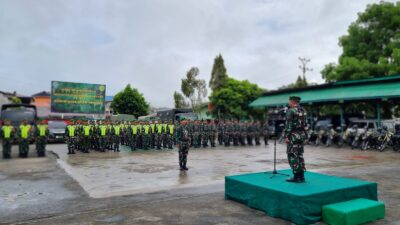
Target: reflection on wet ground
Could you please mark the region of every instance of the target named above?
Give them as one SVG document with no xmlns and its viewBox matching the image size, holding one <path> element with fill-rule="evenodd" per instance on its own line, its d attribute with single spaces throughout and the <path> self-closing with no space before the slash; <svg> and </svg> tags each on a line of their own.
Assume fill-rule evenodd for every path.
<svg viewBox="0 0 400 225">
<path fill-rule="evenodd" d="M 216 183 L 223 183 L 224 177 L 228 175 L 269 170 L 273 170 L 273 146 L 231 147 L 222 147 L 203 149 L 191 149 L 189 155 L 189 171 L 185 172 L 179 171 L 178 162 L 178 154 L 176 150 L 146 151 L 138 151 L 132 152 L 126 149 L 118 153 L 112 152 L 92 152 L 88 154 L 79 153 L 75 155 L 65 155 L 65 145 L 53 146 L 53 151 L 59 155 L 58 162 L 65 171 L 76 180 L 91 197 L 98 198 L 164 190 L 183 187 L 199 186 Z M 378 160 L 376 156 L 377 152 L 363 152 L 356 150 L 314 147 L 307 147 L 305 155 L 308 170 L 317 170 L 324 168 L 343 166 L 353 166 L 367 162 L 375 163 L 384 158 L 390 162 L 393 154 L 398 155 L 398 153 L 381 153 Z M 288 168 L 284 145 L 277 145 L 277 169 Z"/>
</svg>

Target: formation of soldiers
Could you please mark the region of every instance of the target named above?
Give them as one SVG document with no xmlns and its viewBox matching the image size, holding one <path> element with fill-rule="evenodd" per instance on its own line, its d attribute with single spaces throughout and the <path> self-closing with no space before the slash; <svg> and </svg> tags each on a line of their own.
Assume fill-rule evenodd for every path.
<svg viewBox="0 0 400 225">
<path fill-rule="evenodd" d="M 164 149 L 171 149 L 178 143 L 176 131 L 180 125 L 177 120 L 174 124 L 172 120 L 166 121 L 159 120 L 122 122 L 80 120 L 71 121 L 65 131 L 65 137 L 68 148 L 68 154 L 74 154 L 77 150 L 87 153 L 94 150 L 103 152 L 108 151 L 120 152 L 120 145 L 128 146 L 132 151 L 141 149 L 146 150 L 155 149 L 159 150 Z M 260 139 L 264 136 L 264 143 L 268 145 L 268 130 L 267 126 L 261 126 L 259 122 L 231 120 L 197 120 L 193 121 L 188 121 L 186 126 L 190 140 L 190 147 L 196 148 L 220 145 L 231 146 L 260 145 Z M 14 127 L 10 125 L 10 121 L 6 120 L 0 131 L 0 137 L 2 141 L 3 149 L 3 158 L 11 158 L 11 147 L 13 142 L 18 142 L 20 157 L 27 157 L 29 150 L 29 144 L 35 141 L 38 156 L 45 156 L 47 142 L 49 134 L 48 126 L 42 121 L 38 121 L 36 125 L 30 125 L 25 121 L 18 127 Z"/>
<path fill-rule="evenodd" d="M 91 150 L 95 150 L 103 152 L 108 151 L 120 152 L 120 145 L 128 146 L 132 151 L 140 149 L 145 150 L 167 148 L 172 149 L 174 140 L 175 125 L 171 122 L 156 120 L 154 121 L 141 121 L 121 122 L 101 121 L 97 122 L 93 121 L 71 121 L 71 124 L 66 127 L 66 139 L 68 147 L 68 154 L 75 154 L 75 150 L 79 150 L 85 153 L 89 153 Z"/>
<path fill-rule="evenodd" d="M 29 151 L 29 144 L 34 141 L 36 145 L 36 150 L 39 157 L 44 157 L 46 153 L 46 145 L 49 133 L 48 126 L 42 121 L 38 121 L 35 126 L 29 125 L 25 119 L 19 127 L 15 127 L 11 126 L 9 120 L 5 120 L 4 125 L 0 129 L 0 138 L 2 142 L 3 154 L 3 158 L 7 159 L 11 157 L 11 153 L 12 145 L 15 141 L 19 146 L 19 156 L 24 158 L 28 157 Z"/>
</svg>

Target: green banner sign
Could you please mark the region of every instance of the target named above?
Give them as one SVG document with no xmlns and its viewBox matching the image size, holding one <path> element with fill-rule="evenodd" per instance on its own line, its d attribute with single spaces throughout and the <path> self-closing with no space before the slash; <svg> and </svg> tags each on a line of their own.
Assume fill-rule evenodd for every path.
<svg viewBox="0 0 400 225">
<path fill-rule="evenodd" d="M 61 113 L 74 113 L 97 114 L 104 114 L 105 108 L 105 96 L 106 86 L 98 84 L 76 83 L 70 82 L 52 81 L 51 86 L 51 111 Z"/>
</svg>

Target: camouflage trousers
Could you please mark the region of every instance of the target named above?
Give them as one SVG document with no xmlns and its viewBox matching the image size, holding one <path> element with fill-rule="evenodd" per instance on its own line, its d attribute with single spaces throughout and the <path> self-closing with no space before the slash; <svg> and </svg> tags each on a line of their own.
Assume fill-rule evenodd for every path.
<svg viewBox="0 0 400 225">
<path fill-rule="evenodd" d="M 4 139 L 2 140 L 3 154 L 3 158 L 10 158 L 11 156 L 11 150 L 12 146 L 11 139 L 7 138 L 9 139 Z"/>
<path fill-rule="evenodd" d="M 68 154 L 75 154 L 76 144 L 76 138 L 74 137 L 68 137 L 67 142 Z"/>
<path fill-rule="evenodd" d="M 287 146 L 287 155 L 289 163 L 290 166 L 294 174 L 296 174 L 304 172 L 306 170 L 305 165 L 305 163 L 303 155 L 304 151 L 304 147 L 302 143 L 296 144 L 292 143 L 288 143 Z"/>
<path fill-rule="evenodd" d="M 36 138 L 36 148 L 38 156 L 41 157 L 45 156 L 46 146 L 47 138 L 44 136 L 40 136 Z"/>
<path fill-rule="evenodd" d="M 260 145 L 260 138 L 261 134 L 259 132 L 255 132 L 254 139 L 256 145 Z"/>
<path fill-rule="evenodd" d="M 218 131 L 217 137 L 219 145 L 222 145 L 223 141 L 223 132 L 222 131 Z"/>
<path fill-rule="evenodd" d="M 208 132 L 204 132 L 201 134 L 202 140 L 202 146 L 204 147 L 208 147 L 209 135 L 209 133 Z"/>
<path fill-rule="evenodd" d="M 83 136 L 81 140 L 82 140 L 82 144 L 81 142 L 82 145 L 81 148 L 82 146 L 81 150 L 86 153 L 89 152 L 90 146 L 91 144 L 90 140 L 90 136 Z"/>
<path fill-rule="evenodd" d="M 115 151 L 119 151 L 120 144 L 121 138 L 119 135 L 114 135 L 113 138 L 113 150 Z"/>
<path fill-rule="evenodd" d="M 29 152 L 29 139 L 27 138 L 21 138 L 19 144 L 19 156 L 22 157 L 27 157 Z"/>
<path fill-rule="evenodd" d="M 180 167 L 185 167 L 187 162 L 187 158 L 189 150 L 189 143 L 187 142 L 180 142 L 179 145 L 179 163 Z"/>
<path fill-rule="evenodd" d="M 192 138 L 193 142 L 193 146 L 196 148 L 200 147 L 201 145 L 201 138 L 200 133 L 196 131 L 196 132 L 193 133 L 193 140 Z"/>
<path fill-rule="evenodd" d="M 210 143 L 211 147 L 215 147 L 215 141 L 216 135 L 213 131 L 209 136 Z"/>
<path fill-rule="evenodd" d="M 239 145 L 240 133 L 238 132 L 234 132 L 233 137 L 233 144 L 234 146 L 238 146 Z"/>
</svg>

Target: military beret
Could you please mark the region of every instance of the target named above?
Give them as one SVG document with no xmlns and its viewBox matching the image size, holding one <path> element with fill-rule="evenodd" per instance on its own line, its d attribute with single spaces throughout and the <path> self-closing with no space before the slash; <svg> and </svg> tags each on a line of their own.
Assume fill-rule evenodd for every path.
<svg viewBox="0 0 400 225">
<path fill-rule="evenodd" d="M 302 99 L 298 96 L 291 96 L 290 95 L 289 100 L 299 101 Z"/>
</svg>

